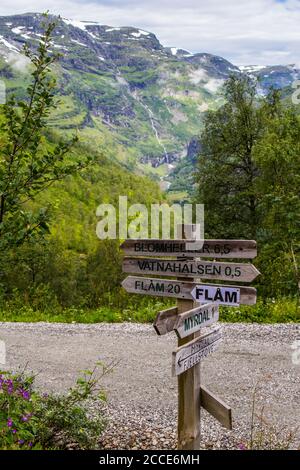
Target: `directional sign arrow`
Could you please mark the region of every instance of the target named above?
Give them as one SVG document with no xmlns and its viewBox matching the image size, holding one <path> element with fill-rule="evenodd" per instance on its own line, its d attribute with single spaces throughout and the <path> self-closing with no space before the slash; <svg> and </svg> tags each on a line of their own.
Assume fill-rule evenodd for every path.
<svg viewBox="0 0 300 470">
<path fill-rule="evenodd" d="M 128 255 L 134 256 L 169 257 L 189 257 L 214 258 L 255 258 L 257 254 L 256 241 L 252 240 L 177 240 L 143 239 L 128 239 L 121 244 L 121 249 Z"/>
<path fill-rule="evenodd" d="M 172 331 L 173 331 L 174 327 L 175 324 L 178 318 L 178 307 L 176 306 L 165 310 L 158 312 L 157 316 L 153 324 L 153 326 L 155 330 L 158 335 L 163 335 Z"/>
<path fill-rule="evenodd" d="M 194 278 L 223 280 L 241 282 L 252 282 L 260 273 L 251 263 L 236 263 L 224 262 L 202 261 L 174 260 L 169 260 L 149 258 L 135 258 L 125 257 L 123 261 L 123 272 L 147 275 L 152 274 L 167 276 L 182 277 L 187 278 L 189 277 Z"/>
<path fill-rule="evenodd" d="M 184 338 L 198 331 L 203 327 L 209 326 L 218 321 L 219 317 L 219 309 L 217 304 L 213 303 L 209 303 L 204 305 L 200 305 L 193 309 L 177 315 L 177 320 L 174 326 L 174 329 L 176 333 L 180 338 Z"/>
<path fill-rule="evenodd" d="M 236 306 L 240 304 L 256 304 L 256 289 L 251 287 L 226 285 L 210 285 L 193 282 L 187 282 L 164 279 L 149 278 L 129 276 L 121 284 L 127 292 L 145 295 L 171 297 L 192 300 L 202 303 L 214 302 L 219 304 Z"/>
<path fill-rule="evenodd" d="M 221 328 L 215 330 L 195 339 L 174 351 L 173 354 L 173 363 L 172 367 L 173 375 L 179 375 L 197 364 L 211 353 L 215 351 L 217 346 L 221 340 Z"/>
</svg>

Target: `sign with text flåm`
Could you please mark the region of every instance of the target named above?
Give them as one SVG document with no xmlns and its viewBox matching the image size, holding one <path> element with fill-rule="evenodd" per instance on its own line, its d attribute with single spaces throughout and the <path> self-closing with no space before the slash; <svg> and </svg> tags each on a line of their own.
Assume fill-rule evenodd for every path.
<svg viewBox="0 0 300 470">
<path fill-rule="evenodd" d="M 213 303 L 208 303 L 210 304 L 201 305 L 193 309 L 177 315 L 177 320 L 174 326 L 174 329 L 176 333 L 180 338 L 184 338 L 200 330 L 200 328 L 209 326 L 217 322 L 219 318 L 219 309 L 217 304 Z"/>
<path fill-rule="evenodd" d="M 255 304 L 256 300 L 256 289 L 251 287 L 243 286 L 224 286 L 200 284 L 195 282 L 189 282 L 165 279 L 147 278 L 128 276 L 122 283 L 123 288 L 130 293 L 155 296 L 172 297 L 181 299 L 192 300 L 203 303 L 214 302 L 225 305 Z"/>
<path fill-rule="evenodd" d="M 123 242 L 121 248 L 126 255 L 137 256 L 178 257 L 191 257 L 214 258 L 255 258 L 257 254 L 256 241 L 252 240 L 171 240 L 149 239 L 128 239 Z"/>
<path fill-rule="evenodd" d="M 193 298 L 196 302 L 202 302 L 212 301 L 222 305 L 240 306 L 240 300 L 240 293 L 241 287 L 222 286 L 216 285 L 204 285 L 196 285 L 192 291 L 191 294 Z"/>
<path fill-rule="evenodd" d="M 221 340 L 221 329 L 219 329 L 209 333 L 201 337 L 195 339 L 183 346 L 182 346 L 173 352 L 173 358 L 172 369 L 173 375 L 179 375 L 192 367 L 196 365 L 203 359 L 213 352 L 215 351 Z"/>
<path fill-rule="evenodd" d="M 123 272 L 146 275 L 153 274 L 166 276 L 200 278 L 204 279 L 232 281 L 247 282 L 253 281 L 260 273 L 252 264 L 248 263 L 241 264 L 237 263 L 232 263 L 197 260 L 190 261 L 186 260 L 172 260 L 144 258 L 135 258 L 125 257 L 123 261 Z"/>
</svg>

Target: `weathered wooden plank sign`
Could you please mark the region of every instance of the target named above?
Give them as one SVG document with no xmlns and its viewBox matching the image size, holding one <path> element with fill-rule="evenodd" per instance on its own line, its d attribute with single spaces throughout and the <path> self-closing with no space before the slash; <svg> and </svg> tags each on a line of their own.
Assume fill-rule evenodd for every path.
<svg viewBox="0 0 300 470">
<path fill-rule="evenodd" d="M 174 326 L 174 329 L 179 338 L 184 338 L 195 332 L 200 330 L 200 328 L 209 326 L 218 321 L 219 317 L 219 309 L 217 304 L 213 303 L 208 303 L 210 304 L 201 305 L 191 310 L 185 312 L 181 314 L 177 315 L 177 320 Z"/>
<path fill-rule="evenodd" d="M 146 275 L 153 274 L 157 275 L 191 278 L 201 277 L 203 279 L 221 280 L 245 282 L 252 282 L 260 273 L 251 263 L 231 263 L 207 261 L 171 260 L 144 258 L 135 258 L 125 257 L 123 261 L 123 272 Z"/>
<path fill-rule="evenodd" d="M 126 255 L 137 256 L 147 256 L 168 257 L 172 256 L 181 257 L 228 258 L 255 258 L 257 254 L 256 241 L 252 240 L 204 240 L 201 249 L 199 246 L 200 240 L 170 240 L 148 239 L 128 239 L 120 246 Z M 195 248 L 191 249 L 194 244 Z"/>
<path fill-rule="evenodd" d="M 231 408 L 227 405 L 218 397 L 206 388 L 208 387 L 200 386 L 200 405 L 209 413 L 216 419 L 225 427 L 230 430 L 232 429 L 232 412 Z"/>
<path fill-rule="evenodd" d="M 251 287 L 243 286 L 225 286 L 200 284 L 195 282 L 189 282 L 165 279 L 147 278 L 128 276 L 121 284 L 127 292 L 145 295 L 172 297 L 180 299 L 193 300 L 204 303 L 212 302 L 216 302 L 220 304 L 236 306 L 242 304 L 255 304 L 256 300 L 256 289 Z"/>
<path fill-rule="evenodd" d="M 197 338 L 190 342 L 185 345 L 178 348 L 173 352 L 173 360 L 172 369 L 173 375 L 179 375 L 186 371 L 197 364 L 203 359 L 216 350 L 221 340 L 221 329 L 219 329 Z"/>
<path fill-rule="evenodd" d="M 172 331 L 173 331 L 178 318 L 178 307 L 176 306 L 159 312 L 158 313 L 155 320 L 153 324 L 153 326 L 158 335 L 163 335 Z"/>
</svg>

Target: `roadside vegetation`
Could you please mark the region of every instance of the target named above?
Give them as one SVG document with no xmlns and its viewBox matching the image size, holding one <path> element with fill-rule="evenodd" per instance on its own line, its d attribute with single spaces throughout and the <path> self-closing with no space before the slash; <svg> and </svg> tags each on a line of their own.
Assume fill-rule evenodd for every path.
<svg viewBox="0 0 300 470">
<path fill-rule="evenodd" d="M 64 395 L 42 394 L 35 389 L 35 377 L 27 375 L 23 372 L 17 373 L 12 373 L 0 370 L 0 449 L 5 450 L 45 450 L 68 449 L 99 449 L 99 438 L 105 427 L 105 420 L 99 411 L 96 417 L 89 416 L 86 404 L 105 400 L 105 395 L 99 384 L 100 379 L 109 371 L 99 363 L 94 370 L 85 370 L 71 389 Z M 97 368 L 101 370 L 100 376 L 97 372 Z"/>
</svg>

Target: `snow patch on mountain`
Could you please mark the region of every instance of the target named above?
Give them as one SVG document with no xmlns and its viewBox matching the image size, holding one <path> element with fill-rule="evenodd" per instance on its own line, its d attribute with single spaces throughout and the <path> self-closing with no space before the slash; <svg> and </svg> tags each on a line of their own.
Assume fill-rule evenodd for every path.
<svg viewBox="0 0 300 470">
<path fill-rule="evenodd" d="M 89 23 L 76 20 L 66 19 L 67 18 L 62 18 L 63 22 L 68 25 L 70 25 L 77 28 L 82 29 L 80 30 L 86 31 L 86 27 Z"/>
<path fill-rule="evenodd" d="M 121 28 L 119 27 L 115 27 L 113 28 L 109 28 L 104 31 L 107 32 L 120 31 Z"/>
<path fill-rule="evenodd" d="M 131 35 L 137 38 L 139 38 L 144 35 L 144 36 L 148 36 L 150 33 L 147 32 L 142 30 L 138 30 L 138 32 L 132 32 Z"/>
<path fill-rule="evenodd" d="M 87 47 L 87 45 L 77 40 L 73 39 L 71 39 L 71 42 L 75 43 L 83 47 Z"/>
<path fill-rule="evenodd" d="M 260 71 L 268 67 L 264 65 L 245 65 L 247 66 L 241 65 L 243 66 L 239 66 L 239 70 L 244 73 L 252 73 Z"/>
<path fill-rule="evenodd" d="M 0 43 L 4 44 L 9 50 L 15 52 L 15 53 L 19 53 L 19 49 L 13 45 L 3 38 L 3 36 L 0 36 Z"/>
<path fill-rule="evenodd" d="M 20 26 L 12 28 L 12 32 L 15 34 L 19 34 L 18 35 L 22 34 L 23 30 L 26 27 L 22 26 Z"/>
</svg>

